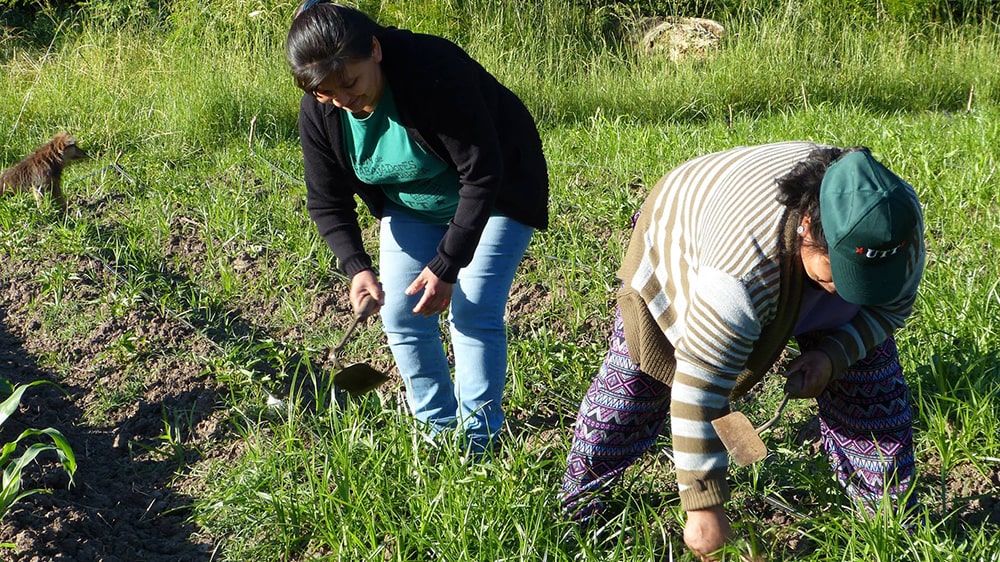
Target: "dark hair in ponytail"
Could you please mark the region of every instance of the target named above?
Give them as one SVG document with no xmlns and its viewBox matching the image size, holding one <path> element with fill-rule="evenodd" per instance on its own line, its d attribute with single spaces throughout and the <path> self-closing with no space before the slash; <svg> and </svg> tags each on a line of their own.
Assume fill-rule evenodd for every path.
<svg viewBox="0 0 1000 562">
<path fill-rule="evenodd" d="M 315 3 L 311 1 L 303 5 L 297 14 L 288 33 L 285 46 L 286 57 L 297 86 L 307 92 L 312 92 L 329 76 L 341 76 L 348 62 L 371 57 L 373 49 L 373 38 L 385 29 L 361 11 L 339 4 L 324 2 Z"/>
</svg>

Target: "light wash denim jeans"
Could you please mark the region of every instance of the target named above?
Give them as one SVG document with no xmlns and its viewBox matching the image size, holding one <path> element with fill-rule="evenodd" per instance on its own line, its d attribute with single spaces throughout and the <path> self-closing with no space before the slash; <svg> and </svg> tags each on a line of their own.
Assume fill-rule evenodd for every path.
<svg viewBox="0 0 1000 562">
<path fill-rule="evenodd" d="M 490 217 L 470 264 L 461 270 L 454 288 L 449 314 L 449 326 L 455 365 L 453 378 L 444 349 L 439 316 L 425 317 L 411 313 L 423 292 L 408 297 L 404 292 L 435 254 L 448 226 L 431 224 L 401 209 L 391 207 L 386 209 L 380 225 L 380 278 L 385 294 L 382 319 L 389 345 L 405 384 L 409 406 L 416 419 L 427 424 L 432 435 L 460 426 L 464 431 L 468 446 L 475 454 L 489 450 L 504 421 L 502 401 L 507 369 L 507 342 L 504 315 L 514 275 L 534 232 L 533 228 L 503 216 Z"/>
</svg>

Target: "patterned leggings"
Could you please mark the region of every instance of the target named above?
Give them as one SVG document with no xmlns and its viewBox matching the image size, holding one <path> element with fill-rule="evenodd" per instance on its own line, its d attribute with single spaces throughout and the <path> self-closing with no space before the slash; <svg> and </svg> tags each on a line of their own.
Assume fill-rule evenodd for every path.
<svg viewBox="0 0 1000 562">
<path fill-rule="evenodd" d="M 915 494 L 908 494 L 914 470 L 912 420 L 908 388 L 904 380 L 894 339 L 890 337 L 864 359 L 851 366 L 838 381 L 831 383 L 818 399 L 822 441 L 838 480 L 852 500 L 871 513 L 886 494 L 894 508 L 899 509 L 899 499 L 905 496 L 907 510 L 916 504 Z M 616 311 L 608 354 L 580 407 L 562 486 L 561 501 L 564 514 L 579 522 L 589 521 L 605 509 L 605 495 L 626 469 L 654 444 L 669 414 L 670 387 L 641 371 L 628 355 L 620 311 Z"/>
</svg>

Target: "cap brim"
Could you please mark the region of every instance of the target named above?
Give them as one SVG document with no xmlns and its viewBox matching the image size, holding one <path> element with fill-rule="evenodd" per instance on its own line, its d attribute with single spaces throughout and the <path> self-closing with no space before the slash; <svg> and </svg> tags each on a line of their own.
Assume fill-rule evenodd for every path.
<svg viewBox="0 0 1000 562">
<path fill-rule="evenodd" d="M 908 263 L 913 246 L 908 250 L 884 259 L 877 264 L 863 264 L 847 259 L 836 259 L 831 255 L 831 271 L 837 294 L 847 302 L 864 306 L 889 304 L 898 299 L 909 281 L 911 270 Z"/>
</svg>

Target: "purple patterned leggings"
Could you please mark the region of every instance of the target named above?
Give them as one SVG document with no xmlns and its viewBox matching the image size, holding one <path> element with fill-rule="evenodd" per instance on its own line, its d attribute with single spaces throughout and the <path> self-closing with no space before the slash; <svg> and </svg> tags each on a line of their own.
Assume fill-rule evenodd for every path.
<svg viewBox="0 0 1000 562">
<path fill-rule="evenodd" d="M 916 504 L 915 494 L 908 493 L 914 470 L 912 419 L 908 388 L 904 380 L 894 339 L 890 337 L 863 359 L 853 365 L 817 399 L 823 446 L 839 481 L 851 499 L 871 513 L 885 496 L 896 510 L 902 497 L 907 510 Z M 616 311 L 608 354 L 580 407 L 562 486 L 561 501 L 564 513 L 575 521 L 588 521 L 605 508 L 604 497 L 626 469 L 654 444 L 669 414 L 670 387 L 642 372 L 628 355 L 620 311 Z"/>
</svg>

